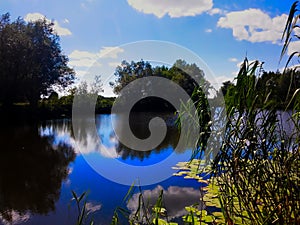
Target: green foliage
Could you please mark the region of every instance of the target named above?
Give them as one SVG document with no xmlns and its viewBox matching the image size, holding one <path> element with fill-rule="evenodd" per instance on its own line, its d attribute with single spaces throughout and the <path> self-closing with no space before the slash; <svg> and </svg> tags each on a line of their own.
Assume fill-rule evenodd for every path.
<svg viewBox="0 0 300 225">
<path fill-rule="evenodd" d="M 293 33 L 294 29 L 298 29 L 300 25 L 296 24 L 299 22 L 299 10 L 297 9 L 299 2 L 300 1 L 295 1 L 292 5 L 290 9 L 289 15 L 287 20 L 285 28 L 282 35 L 282 39 L 284 42 L 284 44 L 281 53 L 281 57 L 280 55 L 281 60 L 286 53 L 288 49 L 288 47 L 291 41 L 295 38 L 299 40 L 300 39 L 299 35 L 295 34 L 293 36 Z M 299 56 L 300 51 L 294 51 L 289 57 L 286 63 L 286 69 L 289 64 L 294 56 L 300 57 Z"/>
<path fill-rule="evenodd" d="M 179 171 L 175 173 L 174 172 L 173 176 L 184 176 L 184 179 L 195 179 L 199 181 L 197 182 L 208 184 L 208 180 L 207 179 L 210 171 L 210 167 L 209 166 L 206 162 L 205 160 L 193 159 L 191 161 L 187 162 L 178 162 L 175 167 L 173 167 L 171 168 Z M 205 173 L 205 177 L 201 176 L 202 173 Z"/>
<path fill-rule="evenodd" d="M 114 215 L 112 219 L 111 225 L 115 225 L 120 224 L 121 220 L 120 219 L 120 215 L 124 216 L 126 220 L 127 220 L 129 224 L 166 225 L 178 225 L 178 223 L 169 221 L 168 214 L 168 209 L 164 207 L 164 201 L 163 190 L 161 190 L 155 204 L 152 206 L 148 204 L 142 191 L 139 186 L 138 202 L 138 206 L 135 212 L 131 212 L 121 207 L 117 207 L 115 211 Z M 203 209 L 199 210 L 199 206 L 198 208 L 196 204 L 185 208 L 187 214 L 182 217 L 182 222 L 188 225 L 197 224 L 203 224 L 210 223 L 214 221 L 214 217 L 212 215 L 208 215 L 207 211 Z M 126 195 L 123 200 L 123 204 L 129 202 L 135 191 L 134 183 L 128 191 Z"/>
<path fill-rule="evenodd" d="M 298 224 L 300 219 L 298 215 L 300 214 L 299 169 L 300 156 L 299 139 L 300 130 L 299 109 L 299 92 L 294 81 L 295 70 L 276 77 L 266 73 L 260 77 L 262 70 L 258 61 L 250 63 L 246 58 L 238 74 L 236 84 L 227 83 L 227 88 L 222 90 L 226 93 L 225 99 L 226 103 L 227 117 L 224 121 L 225 133 L 220 150 L 214 159 L 211 166 L 206 166 L 204 161 L 193 160 L 187 164 L 178 164 L 180 171 L 174 175 L 183 175 L 187 178 L 196 179 L 203 183 L 202 171 L 215 176 L 210 180 L 208 186 L 204 188 L 205 194 L 203 200 L 207 206 L 213 206 L 221 209 L 221 211 L 212 213 L 215 219 L 215 223 L 236 224 Z M 288 87 L 286 92 L 282 93 L 286 96 L 283 102 L 273 104 L 280 90 L 274 90 L 275 84 Z M 197 144 L 200 152 L 211 151 L 205 147 L 207 140 L 200 138 Z M 186 221 L 198 224 L 199 220 L 194 211 L 190 215 L 185 217 Z M 278 111 L 278 105 L 283 108 L 292 108 L 288 118 L 280 117 L 284 112 Z M 290 130 L 283 129 L 286 123 L 294 124 Z M 197 105 L 198 112 L 203 112 L 202 108 Z M 274 81 L 273 85 L 269 83 Z"/>
<path fill-rule="evenodd" d="M 25 23 L 20 17 L 15 22 L 10 22 L 10 17 L 8 13 L 1 16 L 0 21 L 0 101 L 5 105 L 9 105 L 15 102 L 22 101 L 28 101 L 33 107 L 37 105 L 39 99 L 42 94 L 47 95 L 54 84 L 64 88 L 73 82 L 74 76 L 74 71 L 67 66 L 68 58 L 62 52 L 59 42 L 59 38 L 54 32 L 52 23 L 48 23 L 45 19 L 34 22 Z"/>
<path fill-rule="evenodd" d="M 257 100 L 257 106 L 266 109 L 270 108 L 285 109 L 288 104 L 292 99 L 293 95 L 296 90 L 300 88 L 300 71 L 292 69 L 286 69 L 284 73 L 276 72 L 269 72 L 263 71 L 262 74 L 257 74 L 261 76 L 257 76 L 254 74 L 250 75 L 246 75 L 246 79 L 252 79 L 252 86 L 251 93 L 256 95 Z M 246 98 L 249 99 L 249 96 L 245 95 L 241 95 L 241 99 L 235 99 L 236 93 L 241 93 L 241 90 L 237 87 L 240 87 L 240 83 L 235 85 L 230 82 L 225 82 L 221 88 L 224 95 L 227 106 L 240 104 L 241 108 L 248 107 L 247 104 Z M 293 104 L 289 104 L 289 109 L 293 108 Z M 239 81 L 242 82 L 242 77 L 238 77 L 237 80 L 241 79 Z M 246 62 L 250 67 L 251 65 L 246 59 Z M 248 100 L 249 103 L 252 100 Z M 294 103 L 294 100 L 291 102 Z"/>
<path fill-rule="evenodd" d="M 185 208 L 188 214 L 182 217 L 185 224 L 221 224 L 225 223 L 225 218 L 222 212 L 220 212 L 222 208 L 219 198 L 220 193 L 217 184 L 214 179 L 209 179 L 211 171 L 210 165 L 205 160 L 193 159 L 188 162 L 180 162 L 172 169 L 178 170 L 178 172 L 173 174 L 175 176 L 184 176 L 185 179 L 196 179 L 200 183 L 206 186 L 201 188 L 201 192 L 203 197 L 201 199 L 204 205 L 200 209 L 194 206 L 190 206 Z M 218 211 L 210 212 L 206 207 L 214 207 L 218 209 Z"/>
<path fill-rule="evenodd" d="M 97 94 L 102 91 L 102 85 L 99 77 L 95 79 L 95 83 L 97 79 L 97 83 L 92 84 L 91 89 L 88 89 L 88 83 L 84 82 L 76 88 L 71 89 L 68 95 L 63 96 L 59 98 L 57 92 L 52 92 L 49 97 L 41 100 L 39 105 L 39 109 L 43 114 L 54 117 L 61 116 L 71 116 L 72 112 L 72 108 L 75 94 L 84 96 L 84 98 L 97 97 L 95 108 L 96 113 L 110 113 L 111 108 L 114 103 L 115 99 L 114 97 L 105 97 Z"/>
<path fill-rule="evenodd" d="M 136 79 L 150 76 L 154 76 L 166 78 L 178 84 L 191 96 L 195 88 L 199 86 L 197 82 L 203 87 L 203 92 L 206 93 L 208 92 L 209 88 L 211 88 L 209 83 L 204 77 L 204 72 L 195 64 L 189 64 L 182 60 L 177 60 L 171 68 L 167 68 L 166 66 L 158 66 L 153 68 L 149 62 L 144 62 L 142 59 L 141 61 L 128 63 L 127 61 L 122 61 L 121 65 L 117 67 L 114 74 L 116 77 L 116 82 L 111 84 L 116 94 L 119 94 L 122 89 L 128 84 Z M 129 91 L 135 91 L 134 89 Z"/>
<path fill-rule="evenodd" d="M 87 203 L 85 198 L 87 193 L 85 192 L 84 192 L 79 196 L 75 193 L 77 192 L 72 191 L 73 200 L 75 200 L 77 208 L 78 214 L 77 218 L 77 222 L 76 225 L 82 225 L 86 224 L 93 225 L 94 223 L 95 222 L 91 221 L 87 223 L 86 220 L 88 213 L 86 206 Z"/>
<path fill-rule="evenodd" d="M 257 63 L 249 64 L 245 59 L 237 78 L 237 85 L 229 91 L 231 99 L 227 99 L 227 118 L 226 131 L 222 147 L 214 161 L 213 167 L 213 171 L 217 178 L 217 184 L 220 188 L 219 195 L 221 205 L 222 205 L 227 223 L 235 222 L 235 218 L 239 218 L 244 224 L 296 224 L 299 219 L 295 216 L 300 214 L 299 176 L 300 172 L 299 167 L 300 158 L 299 141 L 299 121 L 293 115 L 289 120 L 295 125 L 291 133 L 283 129 L 283 124 L 290 121 L 281 121 L 277 109 L 270 104 L 266 110 L 262 107 L 258 97 L 259 90 L 256 81 L 255 72 L 258 68 Z M 267 102 L 270 92 L 261 92 L 260 97 Z"/>
<path fill-rule="evenodd" d="M 212 113 L 213 107 L 209 103 L 206 95 L 203 91 L 201 87 L 195 87 L 195 88 L 188 102 L 181 102 L 181 107 L 178 113 L 178 118 L 176 122 L 177 126 L 181 129 L 181 119 L 188 117 L 189 129 L 185 131 L 185 147 L 193 149 L 192 159 L 197 156 L 201 158 L 203 152 L 202 150 L 206 148 L 208 139 L 211 134 L 212 117 Z M 197 143 L 193 143 L 193 138 L 190 134 L 194 132 L 199 132 Z M 196 108 L 195 115 L 190 115 L 194 106 Z M 194 118 L 198 118 L 197 122 Z M 199 128 L 199 130 L 192 130 Z M 197 126 L 194 125 L 197 124 Z"/>
<path fill-rule="evenodd" d="M 250 63 L 246 57 L 237 76 L 236 80 L 236 85 L 230 85 L 228 89 L 226 91 L 225 101 L 227 109 L 227 111 L 234 107 L 240 112 L 241 112 L 246 108 L 251 108 L 253 102 L 258 101 L 258 97 L 257 82 L 255 74 L 257 70 L 259 67 L 259 63 L 260 62 L 256 61 Z"/>
</svg>

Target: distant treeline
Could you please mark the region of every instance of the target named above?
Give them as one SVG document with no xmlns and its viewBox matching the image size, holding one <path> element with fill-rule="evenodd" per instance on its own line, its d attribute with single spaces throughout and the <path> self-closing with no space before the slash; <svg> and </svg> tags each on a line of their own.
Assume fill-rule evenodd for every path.
<svg viewBox="0 0 300 225">
<path fill-rule="evenodd" d="M 293 108 L 294 104 L 297 99 L 297 90 L 300 89 L 300 71 L 293 69 L 287 69 L 283 72 L 262 71 L 261 74 L 253 75 L 238 73 L 237 80 L 236 84 L 230 81 L 224 82 L 219 92 L 224 95 L 225 101 L 227 105 L 232 104 L 238 105 L 242 108 L 243 107 L 247 107 L 247 95 L 256 96 L 256 100 L 262 108 L 275 108 L 283 110 Z M 244 93 L 244 101 L 238 102 L 235 97 L 235 93 L 243 93 L 240 89 L 245 87 L 241 84 L 246 82 L 251 88 L 251 93 Z"/>
<path fill-rule="evenodd" d="M 103 112 L 109 113 L 114 102 L 115 98 L 106 98 L 100 95 L 102 89 L 101 76 L 95 76 L 95 81 L 92 85 L 83 82 L 76 88 L 69 88 L 75 83 L 75 71 L 68 66 L 68 57 L 62 53 L 58 35 L 54 33 L 53 24 L 43 20 L 32 22 L 25 22 L 21 17 L 11 23 L 9 13 L 0 16 L 0 113 L 6 112 L 7 116 L 18 111 L 36 116 L 50 117 L 65 116 L 71 116 L 74 93 L 85 94 L 98 94 L 98 98 L 95 111 L 99 113 Z M 137 62 L 122 61 L 120 66 L 117 66 L 114 73 L 116 80 L 110 84 L 116 95 L 127 95 L 122 89 L 133 81 L 145 77 L 156 77 L 165 78 L 175 83 L 189 95 L 195 103 L 200 104 L 205 108 L 207 104 L 205 99 L 213 88 L 206 79 L 203 71 L 194 63 L 190 64 L 179 58 L 171 67 L 163 66 L 154 66 L 142 60 Z M 224 82 L 218 93 L 224 95 L 226 104 L 234 103 L 247 108 L 247 93 L 245 93 L 244 102 L 236 102 L 233 96 L 242 86 L 238 83 L 247 80 L 248 85 L 253 85 L 252 90 L 263 108 L 267 105 L 274 105 L 278 108 L 292 107 L 293 103 L 292 98 L 294 93 L 300 86 L 300 72 L 296 70 L 287 70 L 283 73 L 277 72 L 264 72 L 256 60 L 254 68 L 258 71 L 258 75 L 238 73 L 236 85 L 231 81 Z M 176 111 L 174 107 L 165 99 L 157 97 L 143 98 L 133 107 L 132 111 Z M 126 90 L 132 96 L 141 92 L 147 96 L 147 92 L 158 83 L 150 83 L 138 88 L 134 87 Z M 70 90 L 68 95 L 58 98 L 58 94 L 53 90 Z M 163 87 L 161 91 L 168 95 L 174 95 L 174 90 Z M 265 93 L 269 93 L 267 99 L 262 99 Z"/>
<path fill-rule="evenodd" d="M 18 119 L 48 119 L 63 118 L 65 117 L 70 118 L 72 115 L 72 111 L 74 95 L 69 95 L 58 98 L 56 93 L 52 93 L 50 97 L 40 100 L 36 108 L 32 108 L 29 103 L 15 103 L 7 107 L 0 105 L 0 115 L 4 116 L 4 118 L 11 117 Z M 95 113 L 99 114 L 103 113 L 108 114 L 111 112 L 111 108 L 115 100 L 115 97 L 104 97 L 99 95 L 96 102 L 95 109 Z"/>
</svg>

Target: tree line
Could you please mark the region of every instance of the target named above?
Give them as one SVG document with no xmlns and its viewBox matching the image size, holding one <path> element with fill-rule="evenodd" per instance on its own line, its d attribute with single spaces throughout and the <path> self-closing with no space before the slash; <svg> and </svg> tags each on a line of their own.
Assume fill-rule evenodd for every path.
<svg viewBox="0 0 300 225">
<path fill-rule="evenodd" d="M 188 63 L 182 59 L 177 59 L 171 67 L 168 67 L 164 65 L 160 66 L 154 66 L 143 60 L 137 62 L 131 61 L 130 63 L 124 60 L 120 65 L 116 67 L 114 75 L 115 75 L 115 82 L 111 82 L 110 84 L 113 89 L 115 94 L 129 97 L 142 94 L 143 98 L 133 107 L 132 111 L 175 111 L 176 109 L 165 99 L 159 96 L 159 93 L 154 93 L 155 97 L 149 97 L 151 91 L 154 87 L 164 92 L 165 96 L 170 96 L 175 94 L 177 89 L 182 89 L 190 96 L 197 97 L 193 94 L 196 89 L 200 91 L 203 95 L 208 94 L 209 90 L 212 88 L 209 82 L 205 77 L 204 71 L 199 68 L 195 63 Z M 128 88 L 128 84 L 140 78 L 146 78 L 148 77 L 158 77 L 167 79 L 178 85 L 172 85 L 172 88 L 163 87 L 162 83 L 158 80 L 154 83 L 152 82 L 140 83 L 138 87 L 134 86 Z M 127 90 L 122 89 L 127 85 Z"/>
<path fill-rule="evenodd" d="M 247 58 L 245 58 L 243 65 L 249 67 L 240 70 L 240 72 L 235 79 L 238 82 L 227 81 L 223 83 L 218 93 L 223 95 L 227 106 L 232 104 L 237 105 L 241 108 L 249 107 L 246 102 L 247 94 L 240 90 L 242 87 L 241 83 L 247 82 L 248 86 L 252 86 L 251 94 L 256 96 L 257 98 L 258 105 L 263 108 L 275 108 L 281 110 L 293 108 L 294 103 L 297 99 L 294 95 L 300 87 L 300 71 L 296 69 L 290 69 L 288 68 L 281 73 L 278 69 L 276 72 L 270 71 L 265 71 L 259 68 L 259 63 L 258 61 L 251 63 L 249 63 Z M 242 73 L 241 71 L 246 71 L 250 67 L 254 67 L 258 74 L 252 73 L 253 74 Z M 237 102 L 236 93 L 244 93 L 244 100 L 240 102 Z"/>
<path fill-rule="evenodd" d="M 87 85 L 83 83 L 77 88 L 70 89 L 69 94 L 59 99 L 53 89 L 59 89 L 64 90 L 75 82 L 75 71 L 68 66 L 68 58 L 63 52 L 59 41 L 59 37 L 55 32 L 53 28 L 53 24 L 43 20 L 25 22 L 21 17 L 12 22 L 8 12 L 0 17 L 0 103 L 4 108 L 8 108 L 15 103 L 20 102 L 27 102 L 34 110 L 40 105 L 44 110 L 44 112 L 51 111 L 66 113 L 70 113 L 74 95 L 77 91 L 82 92 L 83 88 L 87 89 Z M 131 82 L 139 78 L 153 76 L 169 79 L 179 85 L 190 97 L 191 95 L 195 103 L 200 98 L 205 98 L 212 88 L 203 71 L 194 63 L 190 64 L 179 58 L 171 67 L 163 66 L 154 66 L 149 63 L 142 60 L 135 62 L 122 61 L 120 65 L 115 68 L 115 82 L 110 83 L 116 95 L 120 95 L 122 89 Z M 287 70 L 283 73 L 278 71 L 274 72 L 270 71 L 268 72 L 261 70 L 259 75 L 245 75 L 245 79 L 254 79 L 256 94 L 263 97 L 263 92 L 270 93 L 267 100 L 268 104 L 275 104 L 278 108 L 282 108 L 287 105 L 290 101 L 294 92 L 300 87 L 300 72 L 296 70 Z M 162 99 L 152 97 L 141 100 L 135 107 L 136 110 L 148 110 L 174 111 L 174 108 L 167 102 Z M 225 81 L 219 91 L 219 94 L 223 94 L 227 103 L 231 101 L 234 94 L 239 88 L 238 81 L 235 85 L 232 81 Z M 114 102 L 114 98 L 107 99 L 100 96 L 97 103 L 98 108 L 103 107 L 109 109 Z M 95 87 L 98 94 L 101 81 L 100 82 L 99 77 Z M 261 105 L 265 104 L 266 100 L 258 97 Z M 50 98 L 41 100 L 41 96 L 50 96 Z M 195 90 L 198 90 L 198 96 L 195 96 Z M 131 92 L 140 91 L 132 89 Z M 237 77 L 241 77 L 240 73 Z"/>
</svg>

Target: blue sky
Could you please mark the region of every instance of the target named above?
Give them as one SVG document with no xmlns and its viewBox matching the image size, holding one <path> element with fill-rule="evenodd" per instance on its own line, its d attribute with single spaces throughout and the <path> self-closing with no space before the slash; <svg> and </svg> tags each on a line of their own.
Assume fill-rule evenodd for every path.
<svg viewBox="0 0 300 225">
<path fill-rule="evenodd" d="M 257 59 L 265 62 L 264 66 L 265 70 L 275 70 L 283 68 L 283 63 L 278 65 L 281 48 L 280 38 L 293 0 L 246 0 L 242 1 L 214 0 L 98 0 L 0 0 L 0 14 L 10 12 L 12 21 L 19 16 L 23 17 L 26 21 L 39 19 L 44 16 L 48 19 L 54 21 L 56 32 L 61 36 L 61 43 L 64 53 L 68 55 L 70 60 L 69 65 L 75 69 L 79 78 L 84 79 L 92 66 L 103 78 L 105 87 L 105 95 L 111 95 L 106 79 L 111 76 L 115 67 L 122 59 L 131 60 L 136 58 L 125 58 L 125 51 L 131 51 L 131 43 L 152 40 L 174 43 L 190 50 L 200 57 L 212 71 L 215 77 L 213 84 L 217 89 L 224 80 L 233 80 L 238 70 L 238 64 L 247 56 L 250 60 Z M 289 52 L 300 46 L 300 43 L 296 42 L 291 45 Z M 157 55 L 161 54 L 160 49 L 156 49 Z M 145 53 L 143 59 L 147 59 L 147 53 Z M 101 63 L 105 58 L 105 64 Z"/>
</svg>

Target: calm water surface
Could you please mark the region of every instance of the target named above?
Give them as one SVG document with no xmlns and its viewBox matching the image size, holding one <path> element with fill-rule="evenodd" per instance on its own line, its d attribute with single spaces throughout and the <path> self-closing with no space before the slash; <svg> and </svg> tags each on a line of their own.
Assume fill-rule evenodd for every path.
<svg viewBox="0 0 300 225">
<path fill-rule="evenodd" d="M 179 134 L 174 124 L 175 118 L 171 115 L 162 115 L 168 125 L 168 132 L 166 138 L 157 148 L 147 152 L 133 151 L 120 143 L 114 133 L 111 122 L 119 118 L 115 115 L 97 115 L 96 120 L 97 136 L 90 134 L 85 128 L 80 131 L 79 140 L 75 140 L 72 129 L 72 123 L 69 119 L 47 121 L 35 124 L 22 122 L 15 123 L 7 122 L 0 127 L 0 140 L 1 146 L 0 155 L 0 224 L 52 224 L 75 224 L 77 214 L 75 202 L 71 201 L 72 197 L 71 190 L 79 194 L 88 191 L 87 208 L 90 213 L 89 217 L 94 219 L 97 224 L 109 224 L 115 208 L 120 205 L 130 186 L 120 184 L 111 180 L 107 175 L 122 178 L 131 178 L 131 174 L 127 171 L 112 167 L 116 161 L 139 168 L 159 163 L 173 155 L 173 161 L 162 165 L 158 171 L 154 171 L 144 176 L 154 176 L 162 171 L 175 172 L 170 168 L 180 161 L 187 161 L 192 153 L 188 149 L 178 152 L 173 152 L 178 140 Z M 165 203 L 168 210 L 168 217 L 176 219 L 181 217 L 184 213 L 184 206 L 199 202 L 200 195 L 199 188 L 200 184 L 196 181 L 184 179 L 180 177 L 171 177 L 160 182 L 141 187 L 152 204 L 158 195 L 160 190 L 164 188 Z M 138 138 L 145 138 L 149 136 L 147 124 L 151 115 L 137 114 L 129 121 L 133 132 Z M 89 165 L 91 161 L 97 162 L 106 175 L 100 174 Z M 131 210 L 136 208 L 137 199 L 135 195 L 126 207 Z"/>
</svg>

